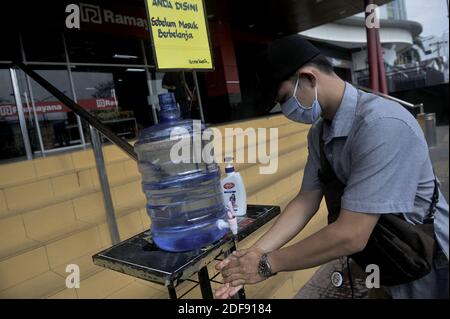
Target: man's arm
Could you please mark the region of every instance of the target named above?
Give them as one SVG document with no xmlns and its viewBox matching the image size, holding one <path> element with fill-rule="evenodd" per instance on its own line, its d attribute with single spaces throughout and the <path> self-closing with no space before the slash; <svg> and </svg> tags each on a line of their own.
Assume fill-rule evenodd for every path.
<svg viewBox="0 0 450 319">
<path fill-rule="evenodd" d="M 339 217 L 337 221 L 327 226 L 318 232 L 303 240 L 291 246 L 269 253 L 268 256 L 269 262 L 274 272 L 299 270 L 318 266 L 342 256 L 347 256 L 362 251 L 365 247 L 372 232 L 378 220 L 380 215 L 376 214 L 366 214 L 342 209 Z"/>
<path fill-rule="evenodd" d="M 253 246 L 263 252 L 269 252 L 278 249 L 287 243 L 303 229 L 318 210 L 319 208 L 322 197 L 322 191 L 319 189 L 314 191 L 301 192 L 289 203 L 285 209 L 272 226 Z"/>
<path fill-rule="evenodd" d="M 303 229 L 318 210 L 323 196 L 323 194 L 320 188 L 321 184 L 317 174 L 320 167 L 319 153 L 316 144 L 318 145 L 317 134 L 318 127 L 312 126 L 308 133 L 307 141 L 308 143 L 308 156 L 304 171 L 301 189 L 299 193 L 288 205 L 268 232 L 259 239 L 252 247 L 262 252 L 269 252 L 278 249 L 287 243 Z"/>
<path fill-rule="evenodd" d="M 291 271 L 304 269 L 314 267 L 325 263 L 343 256 L 351 255 L 364 249 L 380 215 L 376 214 L 367 214 L 349 211 L 342 209 L 338 220 L 309 237 L 291 246 L 277 250 L 268 253 L 268 259 L 272 272 Z M 228 291 L 233 291 L 242 285 L 256 283 L 265 279 L 260 276 L 258 272 L 258 264 L 262 254 L 257 250 L 248 249 L 232 252 L 236 262 L 229 262 L 222 271 L 227 289 L 219 290 L 219 295 L 232 295 Z"/>
</svg>

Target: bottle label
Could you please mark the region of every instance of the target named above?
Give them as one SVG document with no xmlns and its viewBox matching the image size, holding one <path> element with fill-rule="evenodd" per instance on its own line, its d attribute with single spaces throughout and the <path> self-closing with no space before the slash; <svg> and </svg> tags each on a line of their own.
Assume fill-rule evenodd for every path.
<svg viewBox="0 0 450 319">
<path fill-rule="evenodd" d="M 235 212 L 237 212 L 238 208 L 237 202 L 236 191 L 230 191 L 225 193 L 229 193 L 232 194 L 228 197 L 228 201 L 231 202 L 232 205 Z"/>
<path fill-rule="evenodd" d="M 229 183 L 226 183 L 222 186 L 226 189 L 231 189 L 235 187 L 235 184 L 231 182 L 227 182 Z"/>
</svg>

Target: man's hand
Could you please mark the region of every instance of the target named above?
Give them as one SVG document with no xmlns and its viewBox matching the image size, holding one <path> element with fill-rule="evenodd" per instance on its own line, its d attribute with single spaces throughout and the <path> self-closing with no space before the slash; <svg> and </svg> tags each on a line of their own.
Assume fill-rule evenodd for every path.
<svg viewBox="0 0 450 319">
<path fill-rule="evenodd" d="M 241 285 L 237 287 L 231 287 L 229 283 L 225 283 L 221 285 L 221 287 L 216 290 L 214 295 L 218 299 L 228 299 L 235 295 L 243 286 Z M 216 264 L 215 268 L 220 271 L 226 267 L 226 266 L 235 267 L 239 264 L 237 257 L 231 255 L 225 259 L 217 264 Z"/>
<path fill-rule="evenodd" d="M 236 251 L 228 258 L 216 265 L 216 269 L 220 270 L 224 279 L 224 283 L 229 283 L 231 287 L 235 287 L 246 284 L 253 284 L 261 281 L 265 279 L 259 275 L 258 270 L 259 262 L 263 252 L 256 248 L 250 248 Z"/>
<path fill-rule="evenodd" d="M 231 287 L 229 283 L 225 283 L 227 284 L 224 284 L 219 288 L 215 291 L 215 297 L 218 299 L 228 299 L 235 295 L 243 286 L 242 285 L 235 287 Z"/>
<path fill-rule="evenodd" d="M 215 297 L 219 299 L 226 299 L 230 298 L 238 292 L 242 288 L 244 284 L 253 284 L 265 280 L 258 273 L 258 269 L 259 261 L 263 253 L 258 248 L 251 248 L 236 251 L 231 255 L 216 265 L 215 268 L 222 273 L 224 283 L 220 288 L 215 291 Z"/>
</svg>

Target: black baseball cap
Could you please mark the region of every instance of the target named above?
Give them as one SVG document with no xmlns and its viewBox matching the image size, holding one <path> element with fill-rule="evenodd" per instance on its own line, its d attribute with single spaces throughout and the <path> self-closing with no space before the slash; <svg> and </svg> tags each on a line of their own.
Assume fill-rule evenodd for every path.
<svg viewBox="0 0 450 319">
<path fill-rule="evenodd" d="M 300 68 L 309 62 L 321 53 L 315 46 L 298 34 L 295 34 L 278 39 L 271 43 L 258 59 L 258 77 L 261 83 L 261 85 L 267 98 L 274 100 L 276 97 L 277 91 L 281 83 L 286 80 L 296 72 Z"/>
</svg>

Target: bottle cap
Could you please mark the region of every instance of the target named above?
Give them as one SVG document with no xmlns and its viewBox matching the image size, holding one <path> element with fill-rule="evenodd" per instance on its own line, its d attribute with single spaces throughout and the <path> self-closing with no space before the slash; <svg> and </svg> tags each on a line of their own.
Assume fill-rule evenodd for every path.
<svg viewBox="0 0 450 319">
<path fill-rule="evenodd" d="M 236 171 L 234 170 L 233 161 L 233 157 L 226 157 L 225 156 L 224 161 L 226 164 L 225 171 L 226 173 L 230 173 Z"/>
<path fill-rule="evenodd" d="M 174 93 L 164 93 L 158 95 L 160 109 L 159 114 L 161 123 L 165 123 L 180 120 L 180 112 L 177 106 L 177 104 Z"/>
</svg>

